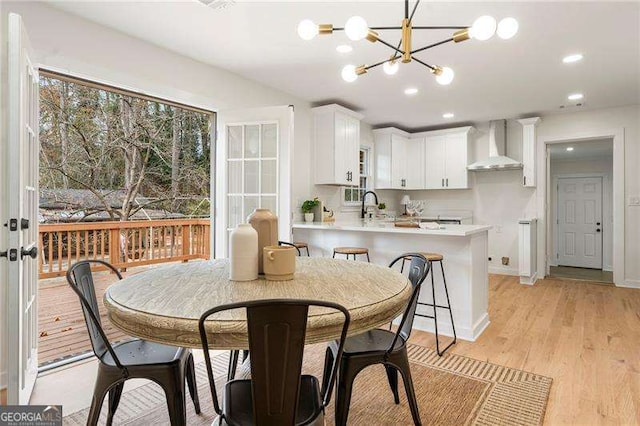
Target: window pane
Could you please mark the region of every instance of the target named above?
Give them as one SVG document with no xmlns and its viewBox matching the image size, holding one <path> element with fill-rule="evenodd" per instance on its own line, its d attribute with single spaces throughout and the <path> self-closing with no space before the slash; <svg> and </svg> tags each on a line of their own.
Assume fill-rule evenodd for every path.
<svg viewBox="0 0 640 426">
<path fill-rule="evenodd" d="M 257 208 L 259 207 L 259 197 L 257 196 L 246 196 L 244 199 L 244 211 L 243 220 L 246 221 L 248 216 Z"/>
<path fill-rule="evenodd" d="M 343 188 L 344 196 L 344 201 L 346 202 L 350 202 L 351 200 L 351 189 L 349 188 Z"/>
<path fill-rule="evenodd" d="M 228 158 L 242 158 L 242 126 L 229 126 L 227 129 L 227 133 L 228 145 L 227 149 L 228 153 Z"/>
<path fill-rule="evenodd" d="M 228 192 L 237 194 L 242 193 L 242 161 L 228 161 Z"/>
<path fill-rule="evenodd" d="M 245 158 L 255 158 L 259 157 L 259 142 L 260 136 L 259 132 L 260 126 L 258 125 L 246 125 L 245 128 Z"/>
<path fill-rule="evenodd" d="M 259 161 L 244 161 L 245 166 L 244 175 L 245 180 L 244 189 L 244 193 L 254 194 L 259 192 Z"/>
<path fill-rule="evenodd" d="M 270 210 L 275 213 L 277 210 L 276 200 L 276 196 L 262 196 L 261 199 L 261 208 L 265 208 Z"/>
<path fill-rule="evenodd" d="M 270 193 L 275 194 L 277 191 L 277 177 L 276 160 L 262 160 L 261 183 L 261 193 Z"/>
<path fill-rule="evenodd" d="M 228 196 L 228 220 L 229 228 L 234 229 L 238 224 L 243 222 L 242 211 L 242 196 Z"/>
<path fill-rule="evenodd" d="M 360 188 L 365 189 L 367 188 L 367 178 L 365 177 L 360 177 Z"/>
<path fill-rule="evenodd" d="M 266 124 L 262 126 L 262 152 L 261 157 L 271 157 L 275 158 L 277 155 L 277 124 Z"/>
</svg>

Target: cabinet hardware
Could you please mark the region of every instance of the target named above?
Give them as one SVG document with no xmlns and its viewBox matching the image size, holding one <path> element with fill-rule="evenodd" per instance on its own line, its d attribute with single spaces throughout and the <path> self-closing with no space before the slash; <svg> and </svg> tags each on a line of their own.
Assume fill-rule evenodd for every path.
<svg viewBox="0 0 640 426">
<path fill-rule="evenodd" d="M 17 220 L 17 219 L 13 218 L 15 219 L 10 219 L 9 222 L 4 224 L 4 226 L 9 228 L 10 231 L 15 231 L 18 229 Z"/>
<path fill-rule="evenodd" d="M 526 176 L 523 176 L 523 185 L 526 186 Z"/>
<path fill-rule="evenodd" d="M 442 181 L 441 186 L 444 187 L 444 178 L 442 178 Z"/>
<path fill-rule="evenodd" d="M 602 224 L 599 222 L 597 222 L 596 225 L 599 226 Z"/>
<path fill-rule="evenodd" d="M 29 250 L 25 250 L 23 246 L 21 249 L 21 255 L 20 253 L 21 260 L 26 256 L 28 256 L 32 258 L 32 259 L 36 259 L 37 258 L 38 250 L 36 246 L 32 246 Z"/>
<path fill-rule="evenodd" d="M 22 218 L 20 222 L 20 229 L 22 230 L 29 229 L 29 219 L 26 219 Z"/>
<path fill-rule="evenodd" d="M 450 186 L 449 185 L 448 182 L 448 178 L 446 178 L 446 187 Z"/>
<path fill-rule="evenodd" d="M 596 229 L 596 232 L 599 233 L 601 232 L 601 229 L 597 228 L 599 229 Z"/>
</svg>

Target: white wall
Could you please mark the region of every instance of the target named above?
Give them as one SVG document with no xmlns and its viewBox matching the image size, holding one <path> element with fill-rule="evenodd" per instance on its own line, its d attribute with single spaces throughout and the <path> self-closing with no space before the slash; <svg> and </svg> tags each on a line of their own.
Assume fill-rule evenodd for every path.
<svg viewBox="0 0 640 426">
<path fill-rule="evenodd" d="M 35 54 L 35 62 L 44 67 L 196 106 L 217 111 L 280 105 L 295 105 L 293 164 L 292 200 L 306 197 L 310 191 L 309 155 L 310 149 L 310 104 L 291 95 L 238 76 L 222 69 L 195 61 L 148 43 L 66 13 L 41 3 L 33 2 L 12 2 L 0 1 L 0 18 L 4 25 L 8 12 L 18 13 L 23 17 Z M 0 318 L 4 318 L 3 310 L 6 299 L 6 285 L 4 271 L 0 269 L 3 279 L 0 283 Z M 1 372 L 6 370 L 6 343 L 3 339 L 0 355 Z M 0 145 L 0 162 L 3 157 L 6 137 Z M 4 222 L 4 203 L 0 203 L 0 218 Z M 0 182 L 0 200 L 3 195 L 5 182 Z M 4 248 L 6 238 L 2 235 L 0 248 Z M 6 50 L 3 44 L 3 72 L 6 62 L 4 58 Z M 0 330 L 0 338 L 5 339 L 5 330 Z M 6 87 L 3 76 L 0 92 Z"/>
<path fill-rule="evenodd" d="M 557 192 L 556 179 L 562 176 L 594 174 L 595 175 L 603 175 L 602 235 L 603 241 L 603 269 L 610 271 L 613 269 L 613 218 L 612 200 L 613 188 L 612 184 L 613 162 L 613 157 L 605 157 L 596 159 L 554 160 L 552 154 L 551 159 L 550 175 L 552 179 L 550 203 L 552 215 L 550 219 L 553 239 L 552 244 L 553 249 L 548 253 L 549 265 L 556 265 L 555 260 L 555 253 L 557 253 L 557 225 L 556 221 L 557 207 Z"/>
</svg>

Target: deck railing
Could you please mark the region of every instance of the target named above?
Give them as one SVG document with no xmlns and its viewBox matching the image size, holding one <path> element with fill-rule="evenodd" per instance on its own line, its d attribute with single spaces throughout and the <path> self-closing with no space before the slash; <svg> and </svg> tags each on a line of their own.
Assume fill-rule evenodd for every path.
<svg viewBox="0 0 640 426">
<path fill-rule="evenodd" d="M 39 279 L 64 276 L 69 265 L 80 260 L 97 259 L 106 261 L 121 269 L 129 267 L 168 262 L 183 261 L 194 259 L 208 259 L 210 251 L 210 219 L 171 219 L 167 220 L 133 221 L 123 222 L 114 221 L 85 223 L 41 224 L 39 228 Z"/>
</svg>

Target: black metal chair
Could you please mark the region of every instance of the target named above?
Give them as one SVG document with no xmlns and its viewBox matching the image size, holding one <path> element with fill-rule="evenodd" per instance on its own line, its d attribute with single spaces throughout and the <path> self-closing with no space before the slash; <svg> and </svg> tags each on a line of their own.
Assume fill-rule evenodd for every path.
<svg viewBox="0 0 640 426">
<path fill-rule="evenodd" d="M 278 245 L 281 246 L 285 246 L 294 247 L 296 250 L 298 256 L 301 256 L 301 252 L 299 247 L 296 244 L 288 242 L 282 241 L 278 241 Z M 307 252 L 308 254 L 308 249 Z"/>
<path fill-rule="evenodd" d="M 337 359 L 340 359 L 350 320 L 349 311 L 340 305 L 323 301 L 276 299 L 234 303 L 213 308 L 202 314 L 198 321 L 214 408 L 220 418 L 219 424 L 240 425 L 282 426 L 307 425 L 324 422 L 324 409 L 329 404 L 338 366 L 337 362 L 328 368 L 322 382 L 327 384 L 321 392 L 317 377 L 301 374 L 309 306 L 335 309 L 344 315 L 341 337 L 336 345 Z M 246 310 L 249 347 L 251 355 L 251 379 L 230 380 L 224 387 L 222 408 L 219 404 L 209 351 L 209 339 L 205 324 L 208 318 L 219 312 L 242 308 Z M 215 347 L 215 334 L 211 333 L 212 343 Z"/>
<path fill-rule="evenodd" d="M 86 260 L 74 264 L 67 272 L 66 277 L 70 286 L 79 297 L 93 350 L 100 363 L 87 425 L 97 425 L 105 395 L 109 396 L 109 406 L 107 424 L 111 425 L 122 394 L 125 381 L 134 378 L 150 379 L 160 385 L 165 391 L 171 425 L 186 425 L 185 386 L 185 377 L 194 404 L 196 413 L 200 413 L 193 356 L 190 350 L 136 339 L 111 345 L 102 327 L 91 268 L 91 264 L 98 264 L 106 267 L 117 275 L 118 279 L 122 279 L 120 272 L 109 263 L 99 260 Z"/>
<path fill-rule="evenodd" d="M 398 383 L 398 370 L 402 375 L 413 420 L 416 425 L 421 425 L 419 412 L 412 381 L 406 345 L 411 333 L 415 313 L 421 286 L 429 271 L 430 265 L 425 257 L 417 253 L 407 253 L 400 256 L 391 262 L 389 267 L 393 267 L 397 262 L 405 258 L 411 258 L 410 268 L 408 277 L 413 287 L 413 291 L 398 328 L 395 333 L 389 330 L 377 329 L 349 337 L 345 342 L 342 357 L 340 357 L 336 342 L 331 342 L 327 348 L 325 362 L 325 375 L 328 367 L 334 363 L 336 359 L 340 360 L 340 367 L 337 383 L 337 388 L 335 414 L 335 422 L 337 426 L 346 425 L 352 393 L 352 387 L 355 379 L 359 372 L 370 365 L 381 364 L 385 366 L 388 379 L 394 398 L 394 403 L 399 404 Z M 323 389 L 327 386 L 323 382 Z"/>
</svg>

